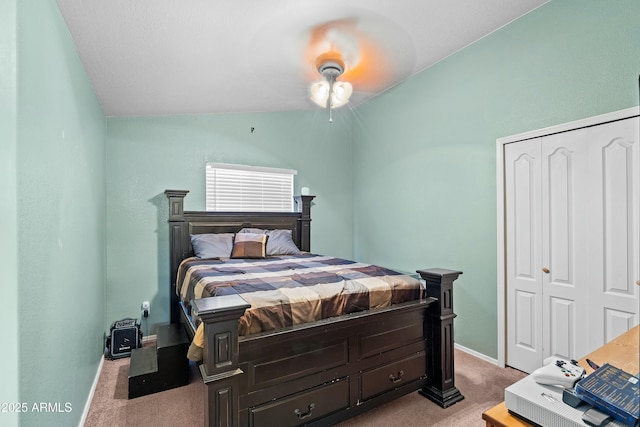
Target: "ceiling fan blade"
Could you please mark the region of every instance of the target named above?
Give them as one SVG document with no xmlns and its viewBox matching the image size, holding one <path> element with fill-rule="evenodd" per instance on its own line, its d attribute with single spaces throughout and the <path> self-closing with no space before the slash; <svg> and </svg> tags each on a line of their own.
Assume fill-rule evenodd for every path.
<svg viewBox="0 0 640 427">
<path fill-rule="evenodd" d="M 254 72 L 271 86 L 283 84 L 301 84 L 305 81 L 307 86 L 324 78 L 318 70 L 319 58 L 336 58 L 344 64 L 344 72 L 336 80 L 351 82 L 354 92 L 371 93 L 386 89 L 394 82 L 404 80 L 414 72 L 415 58 L 415 49 L 412 41 L 402 28 L 389 19 L 375 14 L 368 10 L 348 8 L 312 9 L 302 7 L 298 10 L 288 12 L 269 21 L 256 31 L 249 54 L 249 60 L 254 62 Z"/>
<path fill-rule="evenodd" d="M 309 42 L 304 55 L 305 63 L 315 64 L 315 69 L 319 65 L 318 60 L 326 60 L 334 57 L 342 61 L 345 66 L 344 73 L 337 79 L 351 82 L 355 90 L 362 91 L 375 91 L 387 87 L 391 81 L 395 81 L 406 78 L 413 71 L 414 57 L 413 46 L 403 32 L 391 24 L 384 25 L 376 18 L 347 18 L 326 22 L 316 26 L 310 30 Z M 318 75 L 310 72 L 309 78 L 318 79 Z"/>
<path fill-rule="evenodd" d="M 384 49 L 380 46 L 363 36 L 359 38 L 357 60 L 350 64 L 345 70 L 340 79 L 351 82 L 359 91 L 374 91 L 387 86 L 395 74 L 393 71 L 393 59 L 389 58 L 390 55 L 385 54 Z M 401 68 L 395 71 L 402 72 Z"/>
</svg>

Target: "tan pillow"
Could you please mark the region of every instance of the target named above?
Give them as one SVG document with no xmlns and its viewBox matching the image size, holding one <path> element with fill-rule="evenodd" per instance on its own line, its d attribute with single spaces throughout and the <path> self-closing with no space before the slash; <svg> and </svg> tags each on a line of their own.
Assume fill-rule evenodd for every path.
<svg viewBox="0 0 640 427">
<path fill-rule="evenodd" d="M 268 236 L 265 234 L 243 233 L 238 233 L 235 235 L 231 258 L 266 258 L 266 244 Z"/>
<path fill-rule="evenodd" d="M 266 256 L 283 255 L 297 255 L 302 253 L 298 248 L 292 238 L 292 230 L 288 229 L 276 229 L 270 230 L 255 228 L 243 228 L 237 233 L 244 233 L 267 234 L 268 237 L 266 251 Z"/>
</svg>

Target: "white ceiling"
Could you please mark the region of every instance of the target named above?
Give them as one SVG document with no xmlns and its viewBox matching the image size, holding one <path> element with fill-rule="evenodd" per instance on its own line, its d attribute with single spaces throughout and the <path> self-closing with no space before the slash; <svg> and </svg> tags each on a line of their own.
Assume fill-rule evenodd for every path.
<svg viewBox="0 0 640 427">
<path fill-rule="evenodd" d="M 357 20 L 360 30 L 384 51 L 390 66 L 388 79 L 373 91 L 363 91 L 355 81 L 351 105 L 357 105 L 393 86 L 545 3 L 544 0 L 273 0 L 56 0 L 59 6 L 106 116 L 140 116 L 307 110 L 319 108 L 308 99 L 308 86 L 316 71 L 313 63 L 305 62 L 303 53 L 311 28 L 326 22 L 347 18 Z"/>
</svg>

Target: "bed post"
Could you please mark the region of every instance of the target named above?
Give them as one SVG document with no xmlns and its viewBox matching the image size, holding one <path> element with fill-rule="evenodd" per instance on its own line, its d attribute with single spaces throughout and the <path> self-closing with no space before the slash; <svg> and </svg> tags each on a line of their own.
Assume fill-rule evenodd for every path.
<svg viewBox="0 0 640 427">
<path fill-rule="evenodd" d="M 453 311 L 453 283 L 462 272 L 458 271 L 436 268 L 416 271 L 426 282 L 426 296 L 437 299 L 437 303 L 430 305 L 425 326 L 425 336 L 427 340 L 428 357 L 427 364 L 427 385 L 420 390 L 421 394 L 442 407 L 445 408 L 465 398 L 455 386 L 454 355 L 454 334 L 453 321 L 456 315 Z"/>
<path fill-rule="evenodd" d="M 205 408 L 205 425 L 219 427 L 235 427 L 239 425 L 239 397 L 240 379 L 244 373 L 238 366 L 239 361 L 238 324 L 239 319 L 250 306 L 240 295 L 228 295 L 211 298 L 206 298 L 193 301 L 194 311 L 204 323 L 205 344 L 203 358 L 203 362 L 200 366 L 201 374 L 206 387 Z"/>
<path fill-rule="evenodd" d="M 187 249 L 183 247 L 183 242 L 185 237 L 184 233 L 188 233 L 187 227 L 184 216 L 184 198 L 189 191 L 185 190 L 166 190 L 165 193 L 169 202 L 169 213 L 170 237 L 170 279 L 171 283 L 170 292 L 170 323 L 180 323 L 180 315 L 179 302 L 175 287 L 176 281 L 176 277 L 179 264 L 184 257 L 184 253 Z"/>
<path fill-rule="evenodd" d="M 297 212 L 301 212 L 301 218 L 297 220 L 299 221 L 300 245 L 300 250 L 310 252 L 310 224 L 311 220 L 310 213 L 311 203 L 315 196 L 305 195 L 294 196 L 294 200 L 296 204 Z"/>
</svg>

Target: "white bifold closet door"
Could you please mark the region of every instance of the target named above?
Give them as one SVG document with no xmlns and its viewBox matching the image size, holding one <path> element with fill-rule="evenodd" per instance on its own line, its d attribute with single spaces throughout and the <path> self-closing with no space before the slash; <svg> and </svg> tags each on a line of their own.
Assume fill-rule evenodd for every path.
<svg viewBox="0 0 640 427">
<path fill-rule="evenodd" d="M 517 142 L 505 145 L 506 292 L 507 312 L 507 364 L 530 373 L 541 365 L 544 358 L 554 354 L 577 360 L 637 324 L 640 287 L 635 282 L 640 279 L 640 230 L 639 123 L 636 117 L 628 119 Z"/>
</svg>

